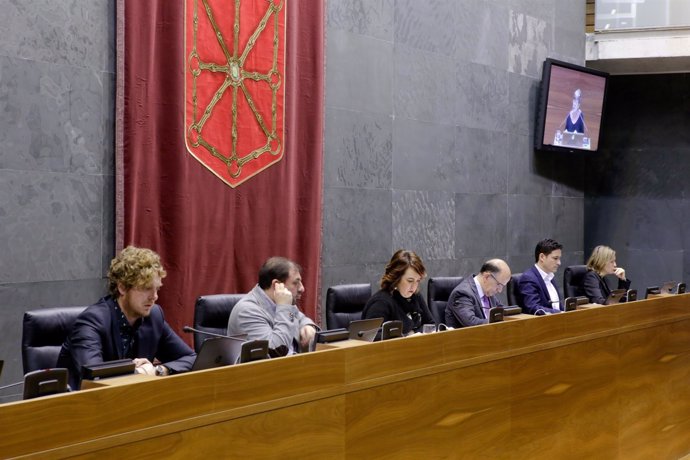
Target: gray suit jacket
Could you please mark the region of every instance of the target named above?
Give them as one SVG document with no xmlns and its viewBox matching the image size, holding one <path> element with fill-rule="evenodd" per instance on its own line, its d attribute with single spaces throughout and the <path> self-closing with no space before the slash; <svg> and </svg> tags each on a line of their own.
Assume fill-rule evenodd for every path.
<svg viewBox="0 0 690 460">
<path fill-rule="evenodd" d="M 488 319 L 485 316 L 474 279 L 475 274 L 464 279 L 451 293 L 445 311 L 445 317 L 446 325 L 454 328 L 484 324 L 488 323 Z M 501 302 L 494 296 L 489 298 L 490 307 L 503 306 Z"/>
<path fill-rule="evenodd" d="M 228 335 L 247 334 L 247 340 L 268 340 L 270 349 L 275 349 L 282 345 L 286 346 L 288 350 L 295 352 L 299 350 L 300 329 L 305 325 L 314 325 L 313 321 L 307 317 L 294 305 L 276 305 L 257 284 L 251 291 L 247 294 L 233 307 L 228 324 Z"/>
</svg>

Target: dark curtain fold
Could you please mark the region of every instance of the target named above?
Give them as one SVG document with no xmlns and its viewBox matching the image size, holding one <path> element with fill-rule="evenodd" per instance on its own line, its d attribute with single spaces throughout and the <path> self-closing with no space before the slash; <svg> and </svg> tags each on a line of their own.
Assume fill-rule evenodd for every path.
<svg viewBox="0 0 690 460">
<path fill-rule="evenodd" d="M 323 1 L 288 0 L 286 15 L 285 155 L 281 161 L 233 189 L 216 177 L 186 151 L 184 119 L 184 2 L 180 0 L 119 0 L 118 39 L 118 76 L 118 131 L 116 172 L 118 176 L 117 209 L 118 248 L 130 244 L 151 248 L 160 253 L 168 273 L 159 300 L 171 325 L 179 332 L 182 325 L 192 323 L 195 298 L 204 294 L 246 292 L 256 283 L 258 267 L 270 255 L 283 255 L 302 264 L 306 291 L 301 306 L 307 315 L 319 320 L 321 311 L 317 304 L 320 266 L 323 120 L 323 46 L 324 40 Z"/>
</svg>

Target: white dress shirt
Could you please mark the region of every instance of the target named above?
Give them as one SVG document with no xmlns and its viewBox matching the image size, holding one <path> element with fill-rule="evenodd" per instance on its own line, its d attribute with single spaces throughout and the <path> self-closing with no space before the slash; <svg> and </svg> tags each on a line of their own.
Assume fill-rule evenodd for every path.
<svg viewBox="0 0 690 460">
<path fill-rule="evenodd" d="M 547 288 L 551 302 L 552 308 L 559 310 L 560 308 L 560 301 L 558 293 L 555 287 L 552 283 L 552 281 L 555 275 L 554 273 L 548 273 L 544 271 L 536 264 L 535 265 Z"/>
</svg>

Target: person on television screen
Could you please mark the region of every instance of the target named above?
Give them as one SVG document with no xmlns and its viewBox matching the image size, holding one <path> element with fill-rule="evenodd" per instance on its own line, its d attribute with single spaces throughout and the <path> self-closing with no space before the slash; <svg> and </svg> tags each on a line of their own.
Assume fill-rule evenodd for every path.
<svg viewBox="0 0 690 460">
<path fill-rule="evenodd" d="M 572 102 L 572 108 L 566 117 L 563 123 L 559 126 L 559 130 L 565 126 L 565 132 L 570 133 L 579 133 L 584 134 L 587 130 L 582 111 L 580 109 L 582 93 L 579 88 L 574 91 Z"/>
<path fill-rule="evenodd" d="M 162 285 L 161 281 L 166 275 L 158 254 L 149 249 L 127 246 L 111 262 L 108 274 L 109 294 L 84 310 L 78 317 L 60 351 L 57 367 L 68 368 L 71 389 L 80 388 L 82 366 L 120 359 L 132 359 L 135 365 L 135 372 L 151 375 L 167 375 L 191 370 L 196 356 L 192 349 L 175 333 L 165 320 L 161 307 L 155 303 Z M 154 359 L 162 363 L 154 367 Z"/>
<path fill-rule="evenodd" d="M 525 312 L 534 315 L 560 313 L 562 301 L 554 281 L 555 274 L 561 264 L 562 251 L 563 245 L 554 240 L 546 238 L 538 242 L 535 249 L 535 264 L 523 272 L 516 287 L 516 291 L 518 302 Z"/>
<path fill-rule="evenodd" d="M 452 291 L 448 300 L 445 312 L 446 325 L 455 328 L 479 325 L 488 323 L 490 309 L 494 307 L 502 307 L 503 305 L 497 296 L 509 282 L 511 278 L 511 271 L 507 263 L 500 259 L 492 259 L 487 261 L 481 266 L 479 274 L 467 277 Z"/>
<path fill-rule="evenodd" d="M 362 319 L 383 318 L 384 322 L 396 320 L 402 321 L 404 335 L 413 332 L 421 332 L 424 324 L 435 324 L 433 317 L 425 301 L 419 291 L 420 282 L 426 276 L 426 270 L 422 261 L 417 254 L 412 251 L 401 249 L 394 253 L 386 267 L 380 282 L 381 289 L 368 300 L 362 312 Z"/>
<path fill-rule="evenodd" d="M 584 291 L 590 302 L 604 305 L 611 292 L 606 282 L 603 278 L 607 275 L 615 275 L 618 279 L 618 289 L 629 289 L 631 282 L 626 276 L 624 268 L 616 266 L 616 254 L 614 250 L 607 246 L 602 245 L 595 247 L 587 263 L 588 270 L 584 278 Z"/>
<path fill-rule="evenodd" d="M 228 321 L 228 335 L 247 334 L 247 340 L 267 340 L 272 356 L 282 356 L 297 353 L 308 348 L 314 339 L 318 328 L 315 323 L 300 310 L 297 304 L 305 289 L 302 283 L 301 268 L 298 264 L 284 257 L 270 257 L 259 269 L 258 282 L 251 291 L 241 298 L 233 308 Z"/>
</svg>

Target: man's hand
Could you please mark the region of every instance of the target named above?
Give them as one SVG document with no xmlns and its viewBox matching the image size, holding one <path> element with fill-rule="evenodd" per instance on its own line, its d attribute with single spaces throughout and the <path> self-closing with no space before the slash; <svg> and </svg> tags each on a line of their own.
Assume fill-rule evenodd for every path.
<svg viewBox="0 0 690 460">
<path fill-rule="evenodd" d="M 311 342 L 314 338 L 316 330 L 312 325 L 306 325 L 301 328 L 300 333 L 300 345 L 304 348 L 308 347 Z"/>
<path fill-rule="evenodd" d="M 144 358 L 135 358 L 133 361 L 135 365 L 135 373 L 140 374 L 155 375 L 155 369 L 152 363 L 148 359 Z"/>
<path fill-rule="evenodd" d="M 277 282 L 274 286 L 274 300 L 276 304 L 281 305 L 292 305 L 292 301 L 293 297 L 291 292 L 285 287 L 284 283 Z"/>
</svg>

